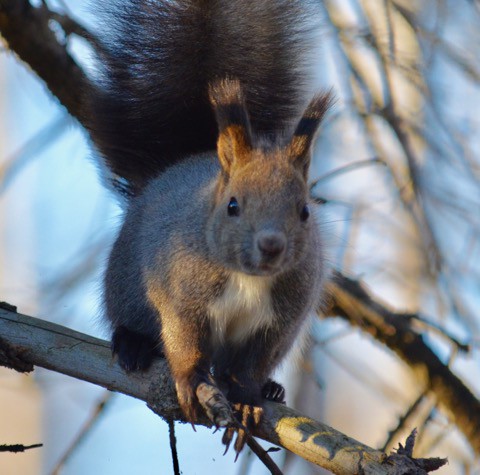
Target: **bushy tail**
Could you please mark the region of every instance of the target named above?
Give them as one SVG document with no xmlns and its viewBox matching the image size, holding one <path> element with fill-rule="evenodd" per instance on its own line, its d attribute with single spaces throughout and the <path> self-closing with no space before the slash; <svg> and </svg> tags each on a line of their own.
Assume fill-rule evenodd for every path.
<svg viewBox="0 0 480 475">
<path fill-rule="evenodd" d="M 305 92 L 318 23 L 313 1 L 300 0 L 117 0 L 105 3 L 99 35 L 103 38 L 103 46 L 99 61 L 99 91 L 90 104 L 94 114 L 89 120 L 91 135 L 99 152 L 123 188 L 135 195 L 150 180 L 172 164 L 190 155 L 214 150 L 219 132 L 208 96 L 209 85 L 217 79 L 227 77 L 238 79 L 242 86 L 253 130 L 262 134 L 271 134 L 292 126 L 308 99 Z"/>
</svg>

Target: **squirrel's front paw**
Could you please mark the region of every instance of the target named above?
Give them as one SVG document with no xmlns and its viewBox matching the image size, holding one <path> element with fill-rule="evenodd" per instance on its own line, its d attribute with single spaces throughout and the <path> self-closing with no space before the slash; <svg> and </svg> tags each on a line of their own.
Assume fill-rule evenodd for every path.
<svg viewBox="0 0 480 475">
<path fill-rule="evenodd" d="M 267 400 L 279 403 L 285 404 L 285 391 L 284 387 L 280 384 L 270 379 L 262 386 L 262 397 Z"/>
<path fill-rule="evenodd" d="M 111 345 L 113 354 L 118 356 L 119 365 L 127 372 L 139 370 L 143 371 L 149 368 L 155 356 L 161 355 L 160 345 L 159 341 L 152 338 L 146 335 L 132 331 L 123 326 L 119 326 L 115 330 L 112 337 L 112 343 Z"/>
</svg>

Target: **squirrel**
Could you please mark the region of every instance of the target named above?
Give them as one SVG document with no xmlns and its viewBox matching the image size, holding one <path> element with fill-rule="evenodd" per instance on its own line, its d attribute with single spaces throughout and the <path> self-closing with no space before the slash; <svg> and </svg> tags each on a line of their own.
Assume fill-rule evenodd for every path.
<svg viewBox="0 0 480 475">
<path fill-rule="evenodd" d="M 202 381 L 220 386 L 230 402 L 246 406 L 260 406 L 265 398 L 283 403 L 285 390 L 270 378 L 273 371 L 283 359 L 321 295 L 324 272 L 321 238 L 309 198 L 308 175 L 312 142 L 332 99 L 328 92 L 306 97 L 310 58 L 317 26 L 314 2 L 303 0 L 131 0 L 107 3 L 101 48 L 99 88 L 90 105 L 94 112 L 89 127 L 93 143 L 114 175 L 117 186 L 128 194 L 128 206 L 122 228 L 111 251 L 104 280 L 105 314 L 112 327 L 112 350 L 126 371 L 145 370 L 157 354 L 165 354 L 175 383 L 179 404 L 187 419 L 194 423 L 199 408 L 195 390 Z"/>
</svg>

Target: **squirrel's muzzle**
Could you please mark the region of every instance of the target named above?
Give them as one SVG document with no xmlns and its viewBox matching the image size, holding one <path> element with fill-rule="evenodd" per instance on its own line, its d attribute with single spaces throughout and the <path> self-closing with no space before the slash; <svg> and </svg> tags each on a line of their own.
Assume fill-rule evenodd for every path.
<svg viewBox="0 0 480 475">
<path fill-rule="evenodd" d="M 275 267 L 281 263 L 285 254 L 287 243 L 286 235 L 282 232 L 274 231 L 259 231 L 256 236 L 256 247 L 259 254 L 259 266 L 260 268 L 264 267 L 269 268 Z"/>
</svg>

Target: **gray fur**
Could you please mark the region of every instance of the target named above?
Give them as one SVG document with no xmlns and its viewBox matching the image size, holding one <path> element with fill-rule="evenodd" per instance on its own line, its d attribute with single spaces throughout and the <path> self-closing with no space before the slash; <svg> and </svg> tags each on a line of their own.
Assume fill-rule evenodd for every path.
<svg viewBox="0 0 480 475">
<path fill-rule="evenodd" d="M 244 222 L 239 225 L 226 212 L 230 189 L 216 202 L 215 190 L 221 175 L 216 156 L 196 157 L 172 167 L 148 185 L 141 195 L 133 199 L 118 241 L 115 245 L 106 278 L 106 296 L 108 315 L 114 327 L 124 325 L 135 331 L 152 335 L 162 328 L 162 338 L 166 345 L 177 345 L 178 334 L 171 331 L 172 320 L 181 320 L 189 330 L 183 337 L 189 346 L 192 331 L 206 353 L 207 367 L 213 366 L 214 374 L 222 381 L 232 373 L 247 386 L 250 399 L 258 403 L 262 386 L 291 347 L 307 316 L 321 296 L 322 256 L 317 224 L 312 216 L 307 225 L 301 225 L 297 215 L 288 209 L 300 199 L 305 199 L 305 190 L 299 190 L 297 182 L 290 183 L 284 180 L 269 189 L 252 189 L 247 202 L 243 201 Z M 234 273 L 246 274 L 242 261 L 231 257 L 251 252 L 254 233 L 265 225 L 280 227 L 286 231 L 290 254 L 273 275 L 258 270 L 261 279 L 272 279 L 270 295 L 272 312 L 270 320 L 260 328 L 244 332 L 247 336 L 241 340 L 214 333 L 209 307 L 223 295 L 229 277 Z M 261 169 L 263 159 L 259 157 L 253 166 Z"/>
<path fill-rule="evenodd" d="M 224 387 L 230 400 L 246 404 L 260 404 L 270 375 L 290 349 L 307 316 L 320 298 L 323 272 L 322 247 L 314 215 L 308 216 L 309 189 L 306 182 L 311 142 L 330 101 L 328 94 L 316 96 L 299 119 L 308 98 L 304 95 L 308 67 L 306 60 L 315 21 L 310 0 L 129 0 L 115 5 L 109 16 L 116 24 L 105 40 L 102 93 L 93 99 L 97 113 L 91 123 L 92 137 L 114 173 L 130 185 L 133 193 L 123 226 L 111 253 L 105 278 L 106 313 L 114 331 L 113 348 L 125 370 L 140 369 L 149 365 L 152 347 L 161 346 L 170 364 L 180 404 L 189 420 L 195 420 L 195 389 L 201 381 L 215 381 Z M 232 197 L 240 210 L 231 214 Z"/>
</svg>

